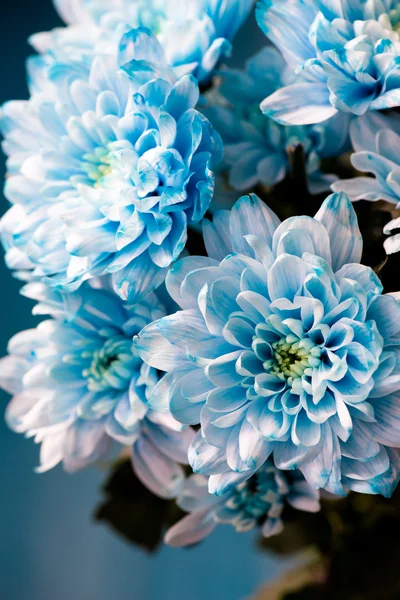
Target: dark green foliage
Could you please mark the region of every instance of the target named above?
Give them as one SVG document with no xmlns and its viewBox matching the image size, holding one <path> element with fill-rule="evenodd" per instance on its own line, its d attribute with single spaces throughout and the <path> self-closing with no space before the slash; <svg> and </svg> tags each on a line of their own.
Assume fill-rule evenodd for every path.
<svg viewBox="0 0 400 600">
<path fill-rule="evenodd" d="M 112 471 L 110 476 L 103 489 L 106 497 L 105 501 L 96 510 L 95 519 L 104 522 L 131 543 L 139 546 L 151 552 L 155 551 L 162 542 L 166 529 L 179 519 L 183 515 L 174 502 L 162 499 L 151 493 L 138 479 L 133 472 L 130 461 L 126 460 L 117 464 Z"/>
</svg>

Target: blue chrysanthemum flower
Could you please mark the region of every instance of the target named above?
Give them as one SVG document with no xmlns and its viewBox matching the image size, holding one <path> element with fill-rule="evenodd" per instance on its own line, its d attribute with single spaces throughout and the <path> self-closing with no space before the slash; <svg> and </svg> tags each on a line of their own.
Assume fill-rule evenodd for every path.
<svg viewBox="0 0 400 600">
<path fill-rule="evenodd" d="M 113 57 L 97 57 L 87 78 L 68 65 L 57 65 L 48 72 L 55 95 L 37 94 L 27 102 L 10 102 L 3 107 L 0 123 L 5 139 L 3 147 L 9 158 L 5 195 L 13 205 L 2 220 L 1 227 L 9 267 L 18 271 L 23 278 L 43 278 L 51 286 L 68 291 L 77 290 L 83 280 L 112 273 L 115 291 L 131 302 L 163 281 L 165 270 L 180 254 L 185 247 L 188 223 L 195 223 L 202 219 L 213 197 L 214 183 L 213 166 L 221 157 L 221 140 L 206 118 L 195 110 L 199 94 L 197 82 L 191 75 L 177 80 L 167 66 L 159 42 L 144 29 L 131 30 L 121 39 L 119 61 L 124 67 L 119 69 Z M 128 53 L 136 58 L 126 63 Z"/>
<path fill-rule="evenodd" d="M 348 490 L 390 495 L 398 481 L 400 463 L 396 448 L 400 448 L 400 366 L 398 355 L 400 336 L 400 306 L 393 296 L 383 295 L 380 281 L 371 269 L 360 264 L 362 240 L 352 204 L 343 193 L 328 197 L 315 217 L 293 217 L 282 222 L 254 195 L 241 198 L 232 210 L 216 213 L 213 223 L 205 222 L 204 235 L 209 257 L 187 257 L 177 263 L 167 276 L 167 289 L 182 310 L 147 326 L 134 341 L 139 353 L 149 365 L 169 372 L 151 393 L 150 404 L 159 411 L 168 410 L 181 423 L 201 423 L 201 428 L 190 448 L 189 457 L 194 471 L 211 476 L 209 485 L 217 494 L 260 468 L 271 454 L 279 469 L 299 468 L 311 486 L 342 495 Z"/>
<path fill-rule="evenodd" d="M 103 282 L 98 290 L 84 284 L 79 291 L 65 295 L 54 292 L 40 283 L 27 284 L 22 293 L 40 302 L 35 309 L 36 314 L 49 314 L 52 318 L 41 322 L 37 328 L 19 333 L 9 343 L 9 355 L 0 360 L 0 386 L 14 396 L 6 410 L 6 422 L 15 431 L 34 438 L 41 446 L 39 472 L 43 472 L 62 462 L 67 471 L 72 472 L 90 465 L 108 455 L 113 441 L 131 447 L 133 468 L 145 485 L 155 493 L 165 497 L 175 497 L 184 481 L 184 471 L 178 463 L 187 463 L 187 451 L 193 435 L 190 428 L 184 428 L 169 415 L 157 414 L 149 408 L 148 398 L 161 376 L 156 370 L 143 363 L 132 345 L 132 337 L 148 323 L 166 313 L 162 305 L 152 293 L 145 301 L 135 305 L 126 304 Z"/>
<path fill-rule="evenodd" d="M 322 122 L 340 110 L 360 116 L 370 110 L 380 110 L 400 105 L 400 39 L 399 35 L 400 13 L 397 0 L 340 0 L 332 2 L 325 0 L 259 0 L 257 8 L 257 19 L 260 26 L 268 37 L 281 51 L 291 68 L 304 79 L 284 87 L 264 100 L 262 110 L 268 115 L 285 124 L 305 124 Z"/>
<path fill-rule="evenodd" d="M 283 529 L 282 513 L 286 504 L 303 511 L 318 512 L 320 508 L 318 493 L 310 487 L 298 472 L 291 474 L 290 478 L 269 461 L 249 479 L 238 484 L 228 492 L 218 497 L 209 493 L 207 477 L 200 475 L 190 476 L 177 500 L 178 505 L 189 514 L 168 530 L 165 539 L 166 543 L 173 546 L 184 546 L 197 543 L 210 534 L 218 524 L 230 524 L 239 532 L 245 532 L 260 526 L 264 537 L 268 537 L 279 534 Z"/>
<path fill-rule="evenodd" d="M 354 152 L 351 157 L 352 164 L 358 171 L 375 176 L 360 176 L 345 180 L 338 181 L 331 187 L 335 192 L 344 191 L 352 201 L 363 200 L 374 201 L 383 200 L 395 205 L 397 209 L 400 208 L 400 158 L 397 150 L 400 146 L 400 124 L 397 116 L 383 115 L 379 113 L 370 113 L 361 118 L 354 120 L 351 126 L 351 139 Z M 396 233 L 383 242 L 388 255 L 400 251 L 400 235 Z M 389 234 L 393 231 L 399 229 L 400 219 L 396 217 L 385 226 L 384 233 Z"/>
<path fill-rule="evenodd" d="M 222 137 L 224 144 L 224 163 L 221 167 L 229 172 L 229 183 L 235 190 L 246 191 L 258 184 L 273 186 L 284 179 L 290 168 L 288 149 L 303 146 L 306 162 L 306 168 L 311 193 L 317 193 L 329 189 L 331 183 L 337 178 L 333 175 L 326 175 L 320 172 L 320 159 L 337 156 L 347 149 L 348 143 L 349 114 L 340 113 L 325 123 L 311 126 L 282 126 L 263 114 L 260 109 L 260 103 L 267 93 L 271 93 L 280 88 L 285 78 L 285 64 L 280 54 L 273 48 L 266 47 L 247 61 L 245 71 L 225 68 L 220 73 L 222 81 L 219 91 L 218 106 L 211 102 L 211 106 L 203 110 Z M 211 99 L 215 101 L 215 94 L 213 90 Z"/>
<path fill-rule="evenodd" d="M 107 49 L 107 53 L 118 48 L 118 42 L 124 30 L 140 27 L 147 27 L 157 36 L 164 49 L 167 61 L 178 76 L 193 74 L 201 84 L 207 84 L 220 60 L 230 54 L 232 48 L 231 41 L 250 13 L 255 0 L 197 0 L 193 2 L 182 2 L 178 0 L 110 0 L 106 1 L 80 0 L 55 0 L 56 7 L 64 20 L 69 23 L 69 27 L 35 35 L 31 39 L 32 45 L 40 52 L 48 52 L 49 56 L 33 59 L 30 66 L 35 73 L 41 62 L 51 60 L 51 54 L 59 60 L 75 58 L 90 63 L 94 56 Z"/>
<path fill-rule="evenodd" d="M 70 25 L 82 25 L 89 26 L 94 24 L 99 25 L 105 20 L 109 26 L 117 27 L 121 22 L 129 24 L 133 27 L 141 26 L 156 27 L 157 22 L 165 15 L 165 3 L 161 0 L 114 0 L 53 0 L 53 4 L 63 20 Z"/>
</svg>

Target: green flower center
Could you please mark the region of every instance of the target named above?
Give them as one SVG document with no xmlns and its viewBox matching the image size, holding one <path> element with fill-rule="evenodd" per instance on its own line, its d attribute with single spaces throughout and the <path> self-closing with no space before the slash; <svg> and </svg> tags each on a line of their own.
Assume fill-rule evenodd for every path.
<svg viewBox="0 0 400 600">
<path fill-rule="evenodd" d="M 278 518 L 283 510 L 284 498 L 290 491 L 286 478 L 273 467 L 268 466 L 262 469 L 254 475 L 247 481 L 240 484 L 234 489 L 225 503 L 221 513 L 217 509 L 214 519 L 218 522 L 224 523 L 231 522 L 238 531 L 247 531 L 253 528 L 258 524 L 263 524 L 267 517 Z"/>
<path fill-rule="evenodd" d="M 320 361 L 321 349 L 308 339 L 299 340 L 298 338 L 293 339 L 294 336 L 289 336 L 272 344 L 273 354 L 273 358 L 267 362 L 268 364 L 264 366 L 279 377 L 286 379 L 288 384 L 292 385 L 295 380 L 302 377 L 305 373 L 311 375 L 312 369 L 318 367 Z M 309 373 L 305 372 L 309 369 Z"/>
<path fill-rule="evenodd" d="M 108 149 L 99 147 L 94 150 L 92 154 L 85 154 L 83 157 L 84 160 L 80 166 L 90 181 L 91 185 L 95 188 L 101 187 L 102 181 L 104 178 L 112 174 L 113 170 L 113 157 Z"/>
<path fill-rule="evenodd" d="M 83 376 L 87 378 L 87 384 L 90 391 L 97 392 L 112 388 L 120 390 L 127 388 L 132 376 L 132 369 L 135 358 L 131 349 L 132 345 L 130 340 L 123 337 L 107 340 L 102 348 L 94 352 L 90 367 L 83 372 Z"/>
<path fill-rule="evenodd" d="M 248 518 L 260 519 L 267 513 L 271 506 L 272 502 L 276 500 L 277 495 L 277 485 L 273 474 L 268 473 L 260 477 L 253 477 L 250 481 L 240 484 L 236 489 L 227 503 L 230 508 L 242 510 Z"/>
<path fill-rule="evenodd" d="M 389 18 L 392 25 L 394 31 L 395 31 L 400 34 L 400 6 L 389 11 Z"/>
</svg>

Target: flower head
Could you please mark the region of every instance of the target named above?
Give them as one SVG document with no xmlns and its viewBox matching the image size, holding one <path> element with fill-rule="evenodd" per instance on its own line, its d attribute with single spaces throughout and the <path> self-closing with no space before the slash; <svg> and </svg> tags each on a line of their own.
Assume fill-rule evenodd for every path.
<svg viewBox="0 0 400 600">
<path fill-rule="evenodd" d="M 220 158 L 221 148 L 220 139 L 204 116 L 195 110 L 199 93 L 197 83 L 191 75 L 178 80 L 168 68 L 159 43 L 146 29 L 131 30 L 121 39 L 119 62 L 124 67 L 120 70 L 112 56 L 96 57 L 87 76 L 69 65 L 57 65 L 49 73 L 55 95 L 37 94 L 27 102 L 10 102 L 3 107 L 0 125 L 5 137 L 4 148 L 9 157 L 9 175 L 4 192 L 13 205 L 1 222 L 8 267 L 18 270 L 23 278 L 43 278 L 50 286 L 69 291 L 77 289 L 85 279 L 112 273 L 115 291 L 130 302 L 159 285 L 165 274 L 164 269 L 177 259 L 185 246 L 188 223 L 195 223 L 203 217 L 213 196 L 214 183 L 213 166 Z M 126 52 L 136 57 L 127 63 Z"/>
<path fill-rule="evenodd" d="M 328 2 L 324 0 L 260 0 L 257 7 L 257 18 L 260 26 L 269 38 L 281 51 L 285 59 L 291 67 L 302 79 L 279 90 L 264 100 L 262 110 L 268 115 L 285 124 L 298 124 L 317 123 L 327 119 L 340 111 L 361 115 L 370 110 L 380 110 L 400 105 L 400 39 L 398 30 L 400 14 L 397 5 L 397 0 L 385 0 Z"/>
<path fill-rule="evenodd" d="M 400 207 L 400 158 L 396 149 L 400 147 L 400 128 L 397 117 L 375 113 L 370 113 L 360 118 L 354 120 L 351 126 L 351 139 L 354 152 L 350 158 L 354 168 L 363 173 L 371 174 L 375 177 L 365 176 L 360 176 L 345 180 L 336 181 L 331 188 L 337 192 L 342 191 L 346 193 L 352 201 L 363 200 L 375 201 L 383 200 Z M 400 237 L 398 232 L 383 242 L 388 255 L 400 250 Z M 399 228 L 399 219 L 393 219 L 384 229 L 384 233 L 388 234 Z"/>
<path fill-rule="evenodd" d="M 219 91 L 219 104 L 210 103 L 203 111 L 221 135 L 224 143 L 224 163 L 221 167 L 229 173 L 229 183 L 235 190 L 244 191 L 259 183 L 269 186 L 275 185 L 284 179 L 290 169 L 289 151 L 299 145 L 303 146 L 310 189 L 314 194 L 328 189 L 335 176 L 320 173 L 320 159 L 341 155 L 348 145 L 348 136 L 349 116 L 343 113 L 337 115 L 325 123 L 311 126 L 282 126 L 261 113 L 260 104 L 267 92 L 271 93 L 280 88 L 285 78 L 285 63 L 276 49 L 267 46 L 247 61 L 245 70 L 240 70 L 225 68 L 219 72 L 222 82 Z M 212 101 L 216 94 L 212 91 Z"/>
<path fill-rule="evenodd" d="M 118 42 L 124 30 L 140 27 L 147 27 L 157 36 L 164 49 L 167 61 L 178 76 L 193 74 L 201 84 L 207 84 L 220 60 L 230 54 L 232 48 L 231 41 L 250 13 L 254 0 L 199 0 L 183 3 L 179 0 L 111 0 L 102 2 L 83 0 L 55 0 L 56 7 L 63 19 L 71 25 L 67 28 L 57 29 L 49 33 L 41 33 L 30 38 L 33 45 L 39 52 L 47 52 L 51 55 L 31 60 L 32 71 L 36 70 L 43 60 L 52 60 L 52 55 L 59 59 L 63 57 L 69 60 L 74 56 L 79 60 L 90 63 L 94 56 L 107 49 L 107 52 L 117 52 Z"/>
<path fill-rule="evenodd" d="M 400 447 L 400 430 L 396 416 L 399 410 L 400 370 L 397 351 L 400 338 L 400 305 L 393 297 L 383 295 L 380 281 L 371 269 L 360 264 L 362 241 L 353 207 L 346 196 L 335 194 L 326 200 L 315 217 L 294 217 L 282 222 L 254 195 L 241 198 L 232 210 L 216 213 L 213 223 L 205 223 L 204 235 L 209 257 L 188 257 L 176 264 L 167 277 L 167 288 L 182 310 L 146 327 L 135 340 L 140 356 L 153 366 L 169 372 L 151 393 L 150 404 L 160 411 L 170 409 L 175 418 L 184 423 L 201 423 L 201 428 L 188 452 L 194 471 L 210 475 L 210 486 L 220 494 L 232 484 L 232 473 L 252 475 L 273 454 L 275 465 L 281 469 L 299 468 L 312 486 L 343 495 L 348 489 L 390 495 L 399 477 L 399 458 L 394 448 Z"/>
<path fill-rule="evenodd" d="M 316 512 L 320 509 L 318 493 L 311 489 L 298 472 L 294 472 L 289 478 L 269 461 L 263 467 L 248 479 L 237 484 L 229 491 L 218 497 L 209 493 L 207 477 L 200 475 L 194 475 L 189 478 L 177 500 L 178 505 L 189 514 L 171 528 L 166 535 L 166 543 L 175 546 L 184 546 L 199 542 L 211 533 L 218 524 L 230 524 L 239 532 L 246 532 L 261 525 L 263 537 L 269 537 L 280 533 L 283 528 L 282 513 L 287 503 L 302 511 Z"/>
<path fill-rule="evenodd" d="M 183 470 L 177 463 L 186 463 L 188 446 L 192 437 L 191 429 L 185 429 L 170 416 L 156 413 L 149 408 L 148 401 L 151 391 L 160 379 L 160 373 L 142 362 L 132 345 L 132 337 L 148 323 L 166 313 L 156 296 L 150 295 L 145 301 L 135 305 L 124 304 L 104 281 L 102 287 L 96 290 L 85 283 L 78 292 L 64 295 L 51 291 L 42 284 L 30 284 L 24 288 L 24 294 L 40 301 L 36 308 L 37 314 L 50 314 L 51 318 L 40 323 L 37 328 L 17 334 L 9 343 L 9 356 L 0 360 L 0 386 L 14 396 L 6 411 L 7 424 L 14 430 L 34 438 L 41 446 L 39 473 L 45 471 L 62 462 L 67 471 L 75 471 L 91 464 L 108 455 L 112 441 L 131 447 L 133 467 L 140 478 L 153 492 L 166 497 L 175 496 L 183 481 Z"/>
</svg>

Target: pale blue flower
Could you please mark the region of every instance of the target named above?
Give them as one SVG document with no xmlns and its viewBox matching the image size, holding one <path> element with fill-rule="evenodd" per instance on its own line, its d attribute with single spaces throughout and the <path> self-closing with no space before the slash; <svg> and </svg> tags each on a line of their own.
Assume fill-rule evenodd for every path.
<svg viewBox="0 0 400 600">
<path fill-rule="evenodd" d="M 245 532 L 261 526 L 262 536 L 269 537 L 281 533 L 284 527 L 282 513 L 287 503 L 301 511 L 318 512 L 320 508 L 318 493 L 310 487 L 299 473 L 295 472 L 289 476 L 278 469 L 268 460 L 252 477 L 236 485 L 229 491 L 218 497 L 209 493 L 207 477 L 200 475 L 190 476 L 177 500 L 178 505 L 189 514 L 168 530 L 165 539 L 166 543 L 173 546 L 184 546 L 197 543 L 210 534 L 218 524 L 230 524 L 239 532 Z"/>
<path fill-rule="evenodd" d="M 261 106 L 264 112 L 278 121 L 287 124 L 305 124 L 322 122 L 340 111 L 361 115 L 370 110 L 380 110 L 400 105 L 400 39 L 399 35 L 400 13 L 397 0 L 263 0 L 259 0 L 257 7 L 257 19 L 260 26 L 272 42 L 279 48 L 288 64 L 302 79 L 284 87 L 265 99 Z"/>
<path fill-rule="evenodd" d="M 134 341 L 145 362 L 168 373 L 152 392 L 149 404 L 159 411 L 169 411 L 181 423 L 201 423 L 201 428 L 188 452 L 194 472 L 210 475 L 210 488 L 220 495 L 237 480 L 256 471 L 272 453 L 277 469 L 299 468 L 311 486 L 342 495 L 349 490 L 390 495 L 397 483 L 400 464 L 396 448 L 400 448 L 400 367 L 398 351 L 400 340 L 400 305 L 393 296 L 383 295 L 380 281 L 371 269 L 360 264 L 362 240 L 352 204 L 343 193 L 328 197 L 315 217 L 294 217 L 281 222 L 254 194 L 241 198 L 232 210 L 217 212 L 212 223 L 205 221 L 204 236 L 209 257 L 188 257 L 178 262 L 167 276 L 167 289 L 182 310 L 147 326 Z"/>
<path fill-rule="evenodd" d="M 159 42 L 144 29 L 131 30 L 121 39 L 119 58 L 120 70 L 112 56 L 97 57 L 87 77 L 68 65 L 57 65 L 48 72 L 55 94 L 37 94 L 26 102 L 10 102 L 3 106 L 0 123 L 5 139 L 3 147 L 9 158 L 5 195 L 13 205 L 1 222 L 2 235 L 7 251 L 6 260 L 9 267 L 18 271 L 23 278 L 43 279 L 51 286 L 68 291 L 76 290 L 85 279 L 112 273 L 115 291 L 131 302 L 161 283 L 166 269 L 180 254 L 185 247 L 188 223 L 195 223 L 202 219 L 213 197 L 214 185 L 213 169 L 221 154 L 221 141 L 206 118 L 195 110 L 199 95 L 197 81 L 190 75 L 177 80 L 167 66 Z M 136 58 L 127 62 L 128 53 Z"/>
<path fill-rule="evenodd" d="M 178 463 L 186 463 L 188 446 L 192 438 L 192 430 L 184 428 L 169 415 L 162 415 L 151 410 L 148 405 L 149 394 L 159 380 L 160 374 L 141 360 L 132 345 L 132 336 L 138 333 L 144 325 L 166 313 L 155 295 L 151 294 L 145 301 L 135 305 L 125 304 L 103 281 L 97 290 L 84 283 L 79 291 L 65 295 L 52 291 L 41 283 L 27 284 L 22 293 L 38 301 L 35 314 L 49 314 L 52 318 L 41 322 L 37 328 L 18 333 L 9 343 L 9 355 L 0 360 L 0 386 L 14 396 L 6 410 L 6 421 L 13 430 L 34 438 L 41 446 L 39 472 L 47 471 L 62 462 L 67 471 L 73 472 L 108 456 L 113 441 L 131 448 L 133 468 L 145 485 L 155 493 L 165 497 L 174 497 L 179 491 L 184 479 L 184 471 Z"/>
<path fill-rule="evenodd" d="M 90 62 L 94 56 L 106 50 L 108 54 L 118 48 L 118 42 L 124 30 L 146 26 L 157 36 L 164 49 L 167 61 L 179 76 L 192 73 L 201 84 L 207 84 L 220 60 L 230 55 L 232 48 L 231 41 L 250 13 L 255 0 L 200 0 L 185 2 L 178 0 L 109 0 L 105 1 L 91 0 L 55 0 L 56 7 L 62 17 L 71 26 L 46 33 L 37 34 L 31 38 L 32 45 L 40 52 L 47 52 L 58 59 L 64 58 L 68 60 L 75 59 Z M 43 60 L 51 60 L 51 55 L 32 59 L 30 67 L 34 72 Z"/>
<path fill-rule="evenodd" d="M 351 157 L 351 163 L 358 171 L 375 176 L 360 176 L 345 180 L 338 181 L 331 187 L 335 191 L 344 191 L 352 201 L 363 200 L 376 201 L 383 200 L 400 207 L 400 157 L 398 151 L 400 147 L 400 123 L 397 115 L 383 115 L 379 113 L 370 113 L 353 121 L 351 128 L 351 139 L 354 152 Z M 384 245 L 387 253 L 391 254 L 400 250 L 400 235 L 396 234 L 386 239 Z M 399 228 L 399 219 L 394 219 L 384 228 L 384 233 L 389 234 L 394 230 Z"/>
<path fill-rule="evenodd" d="M 372 174 L 375 178 L 359 176 L 346 180 L 337 181 L 333 184 L 332 189 L 345 192 L 352 201 L 363 200 L 373 201 L 384 200 L 399 207 L 400 201 L 400 157 L 396 149 L 400 147 L 400 123 L 397 115 L 385 115 L 378 113 L 371 113 L 353 121 L 350 129 L 351 141 L 354 152 L 351 156 L 351 163 L 357 171 L 368 174 Z"/>
<path fill-rule="evenodd" d="M 311 126 L 282 126 L 260 112 L 260 103 L 267 93 L 271 93 L 279 89 L 285 80 L 285 64 L 280 54 L 273 48 L 267 46 L 247 61 L 245 70 L 227 69 L 221 70 L 222 85 L 219 90 L 218 104 L 214 105 L 215 95 L 213 91 L 210 95 L 210 107 L 205 107 L 204 112 L 222 137 L 224 144 L 224 170 L 228 171 L 230 184 L 235 190 L 246 191 L 258 184 L 273 186 L 283 180 L 289 171 L 290 167 L 288 150 L 301 145 L 304 150 L 310 190 L 314 194 L 328 189 L 337 176 L 324 174 L 320 170 L 321 159 L 337 156 L 347 149 L 348 141 L 349 114 L 341 113 L 324 123 Z"/>
</svg>

